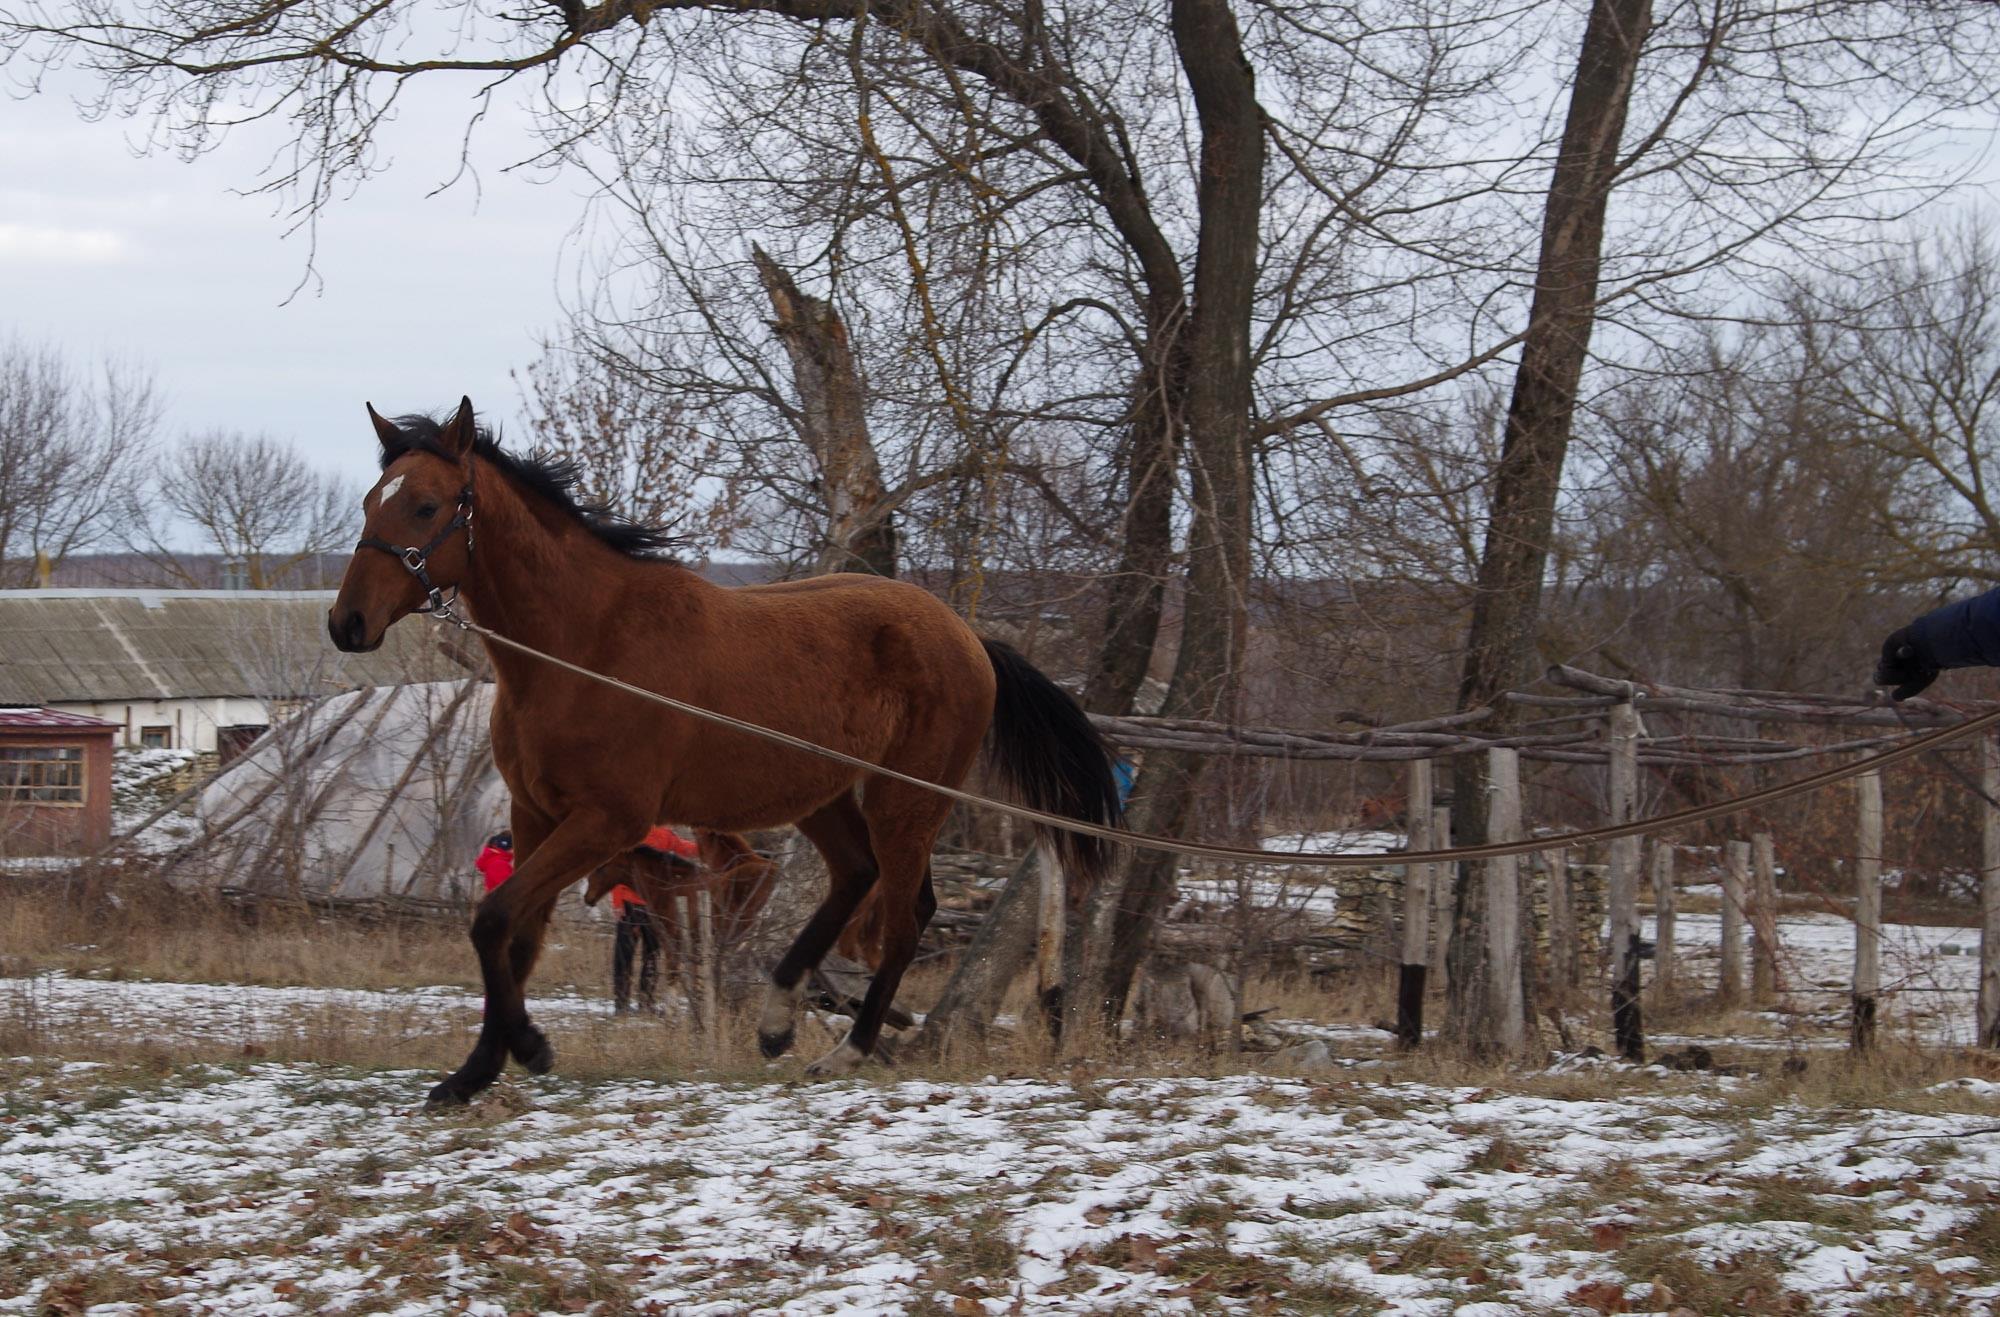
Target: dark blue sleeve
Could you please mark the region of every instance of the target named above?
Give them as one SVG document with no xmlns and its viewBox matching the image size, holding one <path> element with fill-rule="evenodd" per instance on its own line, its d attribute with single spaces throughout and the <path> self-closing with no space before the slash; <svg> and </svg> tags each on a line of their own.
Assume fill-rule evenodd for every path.
<svg viewBox="0 0 2000 1317">
<path fill-rule="evenodd" d="M 1921 617 L 1911 624 L 1912 639 L 1920 652 L 1939 667 L 1948 669 L 1972 666 L 2000 666 L 2000 588 L 1979 596 L 1946 605 Z"/>
</svg>

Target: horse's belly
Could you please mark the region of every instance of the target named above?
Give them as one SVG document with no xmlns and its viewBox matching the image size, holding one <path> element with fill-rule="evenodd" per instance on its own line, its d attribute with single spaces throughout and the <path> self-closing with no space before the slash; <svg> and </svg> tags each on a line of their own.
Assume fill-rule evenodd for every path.
<svg viewBox="0 0 2000 1317">
<path fill-rule="evenodd" d="M 857 770 L 821 759 L 799 762 L 807 757 L 790 751 L 778 762 L 765 762 L 776 756 L 748 755 L 734 762 L 686 763 L 671 767 L 661 801 L 662 820 L 722 831 L 738 832 L 786 826 L 824 806 L 852 787 L 861 775 Z"/>
</svg>

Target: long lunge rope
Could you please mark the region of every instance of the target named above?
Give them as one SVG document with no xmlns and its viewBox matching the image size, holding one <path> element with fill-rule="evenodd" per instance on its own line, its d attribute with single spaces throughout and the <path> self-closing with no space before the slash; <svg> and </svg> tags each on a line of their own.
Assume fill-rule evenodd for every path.
<svg viewBox="0 0 2000 1317">
<path fill-rule="evenodd" d="M 1717 802 L 1615 826 L 1449 849 L 1382 853 L 1326 852 L 1281 852 L 1187 841 L 1085 822 L 929 781 L 735 716 L 698 706 L 584 667 L 504 636 L 442 605 L 428 611 L 438 619 L 514 651 L 701 720 L 1035 824 L 1096 837 L 1140 849 L 1230 862 L 1317 868 L 1371 868 L 1385 865 L 1486 860 L 1593 844 L 1669 830 L 1769 805 L 1893 765 L 2000 724 L 2000 708 L 1957 725 L 1927 732 L 1902 745 L 1786 783 Z"/>
</svg>

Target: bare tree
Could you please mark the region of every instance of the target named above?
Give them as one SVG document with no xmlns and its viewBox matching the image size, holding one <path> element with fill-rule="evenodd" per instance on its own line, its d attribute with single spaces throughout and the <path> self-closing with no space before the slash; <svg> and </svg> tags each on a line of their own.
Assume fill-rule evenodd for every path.
<svg viewBox="0 0 2000 1317">
<path fill-rule="evenodd" d="M 152 491 L 134 491 L 127 500 L 127 545 L 172 578 L 190 586 L 207 583 L 186 556 L 186 535 L 203 549 L 239 563 L 248 589 L 268 589 L 292 584 L 291 575 L 323 554 L 348 545 L 354 535 L 359 495 L 343 478 L 314 469 L 291 446 L 267 435 L 217 431 L 191 437 L 165 455 Z"/>
<path fill-rule="evenodd" d="M 1891 143 L 1912 121 L 1990 96 L 1952 44 L 1963 35 L 1990 42 L 1992 32 L 1968 9 L 1940 5 L 1915 26 L 1885 29 L 1874 6 L 1829 3 L 1779 11 L 1750 4 L 1674 5 L 1657 15 L 1651 0 L 1592 0 L 1572 78 L 1563 133 L 1546 192 L 1534 288 L 1492 493 L 1458 696 L 1461 709 L 1489 705 L 1500 692 L 1531 679 L 1539 641 L 1542 596 L 1573 421 L 1595 331 L 1622 298 L 1602 287 L 1606 278 L 1635 280 L 1625 291 L 1642 302 L 1670 299 L 1677 272 L 1662 251 L 1684 252 L 1699 267 L 1751 267 L 1758 242 L 1776 230 L 1801 243 L 1835 216 L 1823 204 L 1832 193 L 1865 199 L 1895 167 Z M 1450 1031 L 1474 1049 L 1487 1049 L 1499 1034 L 1484 1017 L 1490 1001 L 1476 875 L 1462 868 L 1457 887 Z M 1466 755 L 1454 766 L 1455 828 L 1463 839 L 1481 839 L 1486 831 L 1484 764 Z M 1747 131 L 1763 135 L 1782 125 L 1801 145 L 1731 176 L 1717 172 Z M 1623 191 L 1635 212 L 1674 217 L 1664 236 L 1638 240 L 1611 236 L 1611 201 Z M 1833 109 L 1843 97 L 1861 112 L 1859 133 L 1830 132 L 1814 105 Z"/>
<path fill-rule="evenodd" d="M 548 345 L 539 359 L 527 367 L 525 384 L 529 431 L 537 446 L 562 455 L 577 464 L 586 498 L 641 522 L 666 528 L 692 553 L 726 547 L 742 516 L 731 484 L 715 479 L 721 445 L 714 433 L 704 433 L 682 398 L 647 387 L 646 381 L 581 345 Z"/>
<path fill-rule="evenodd" d="M 1921 239 L 1849 271 L 1796 282 L 1770 314 L 1790 326 L 1794 347 L 1786 362 L 1795 386 L 1827 414 L 1826 442 L 1849 456 L 1845 490 L 1877 550 L 1855 565 L 1871 578 L 1948 590 L 1964 582 L 2000 583 L 2000 255 L 1987 231 L 1968 222 L 1937 237 Z"/>
<path fill-rule="evenodd" d="M 1603 478 L 1580 492 L 1552 553 L 1545 635 L 1559 652 L 1636 676 L 1702 686 L 1851 690 L 1888 618 L 1915 598 L 1893 585 L 1899 549 L 1920 522 L 1907 519 L 1892 537 L 1874 528 L 1876 509 L 1915 503 L 1909 468 L 1852 441 L 1851 427 L 1828 401 L 1794 327 L 1772 323 L 1726 332 L 1714 327 L 1657 353 L 1653 374 L 1629 382 L 1595 407 L 1577 440 Z"/>
<path fill-rule="evenodd" d="M 87 373 L 74 367 L 55 350 L 10 339 L 0 343 L 0 569 L 7 584 L 21 586 L 35 583 L 39 563 L 52 568 L 70 553 L 95 546 L 112 534 L 122 496 L 154 447 L 161 407 L 150 375 L 127 364 L 106 360 Z"/>
<path fill-rule="evenodd" d="M 1095 0 L 1058 9 L 1000 0 L 609 0 L 509 12 L 485 3 L 440 26 L 424 0 L 397 0 L 350 16 L 290 0 L 175 0 L 141 24 L 89 0 L 55 0 L 0 27 L 0 39 L 36 58 L 72 58 L 100 73 L 109 103 L 158 112 L 185 143 L 203 145 L 227 102 L 298 118 L 298 154 L 270 180 L 323 205 L 333 180 L 371 167 L 374 134 L 410 77 L 472 72 L 488 98 L 518 74 L 544 71 L 544 150 L 599 172 L 633 239 L 611 264 L 653 273 L 642 296 L 593 308 L 603 343 L 701 412 L 768 504 L 773 545 L 816 556 L 828 495 L 784 408 L 792 401 L 746 238 L 818 277 L 871 358 L 860 373 L 884 490 L 904 490 L 899 551 L 976 616 L 990 568 L 1042 554 L 1000 518 L 1029 499 L 1067 530 L 1079 564 L 1104 573 L 1101 633 L 1087 669 L 1092 706 L 1120 712 L 1158 662 L 1169 585 L 1185 599 L 1167 711 L 1225 719 L 1241 714 L 1251 569 L 1290 570 L 1287 545 L 1342 529 L 1288 481 L 1331 460 L 1430 480 L 1451 564 L 1477 545 L 1463 699 L 1480 702 L 1531 667 L 1572 419 L 1596 342 L 1626 347 L 1721 295 L 1715 272 L 1770 267 L 1793 244 L 1853 239 L 1857 216 L 1891 211 L 1925 195 L 1913 150 L 1941 110 L 1981 99 L 1993 24 L 1978 8 L 1741 0 L 1594 0 L 1579 56 L 1568 10 L 1526 10 L 1494 0 L 1285 4 Z M 1423 472 L 1406 437 L 1453 409 L 1411 400 L 1456 387 L 1475 392 L 1521 349 L 1492 477 L 1472 493 L 1458 471 Z M 1091 915 L 1107 953 L 1081 997 L 1116 1012 L 1171 872 L 1147 860 L 1111 887 Z M 1187 822 L 1198 766 L 1155 755 L 1141 777 L 1139 819 L 1161 829 Z M 1454 455 L 1485 453 L 1481 435 L 1453 444 Z"/>
<path fill-rule="evenodd" d="M 884 483 L 879 456 L 868 428 L 864 389 L 845 323 L 829 302 L 803 293 L 790 273 L 754 245 L 751 253 L 774 314 L 773 326 L 791 360 L 798 400 L 798 426 L 815 463 L 828 514 L 825 546 L 814 566 L 815 572 L 854 570 L 885 576 L 897 575 L 896 505 Z"/>
</svg>

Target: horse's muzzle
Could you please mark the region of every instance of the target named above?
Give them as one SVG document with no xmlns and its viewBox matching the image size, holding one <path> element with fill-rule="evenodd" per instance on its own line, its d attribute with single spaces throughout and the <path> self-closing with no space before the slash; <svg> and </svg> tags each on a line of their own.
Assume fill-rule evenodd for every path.
<svg viewBox="0 0 2000 1317">
<path fill-rule="evenodd" d="M 327 625 L 329 635 L 335 647 L 340 651 L 351 653 L 370 652 L 380 647 L 380 637 L 370 644 L 367 639 L 367 623 L 360 611 L 352 609 L 342 610 L 337 607 L 329 610 Z"/>
</svg>

